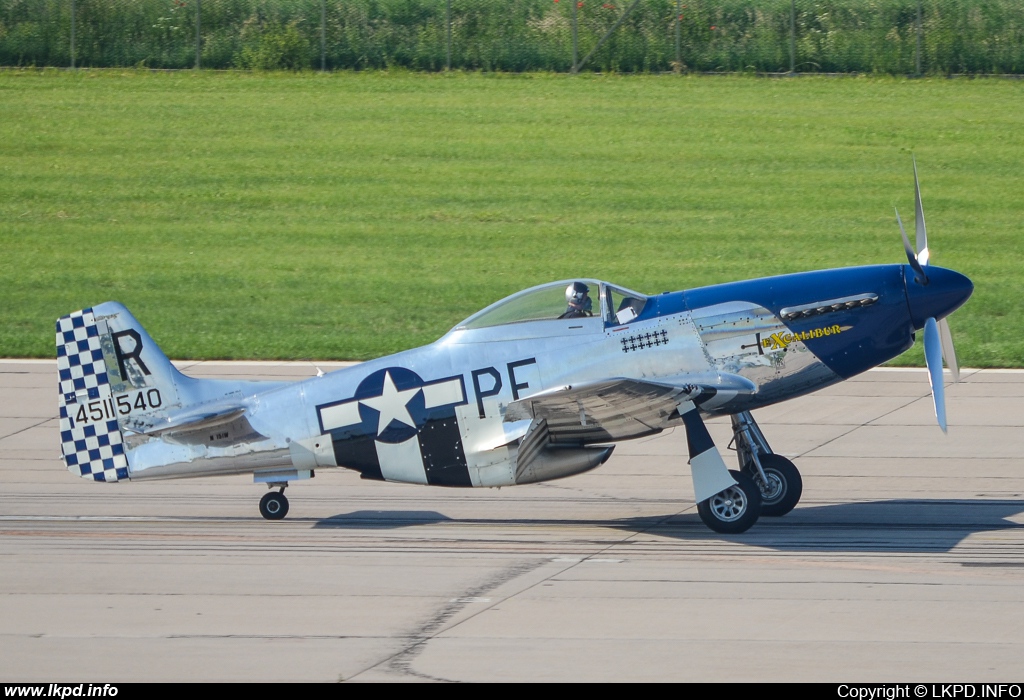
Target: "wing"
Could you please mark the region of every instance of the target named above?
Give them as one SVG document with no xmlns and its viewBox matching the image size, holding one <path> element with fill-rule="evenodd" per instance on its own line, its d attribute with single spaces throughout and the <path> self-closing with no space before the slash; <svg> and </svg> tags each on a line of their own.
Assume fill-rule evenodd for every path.
<svg viewBox="0 0 1024 700">
<path fill-rule="evenodd" d="M 715 374 L 711 375 L 682 375 L 657 382 L 624 378 L 618 378 L 567 386 L 542 392 L 509 404 L 504 417 L 505 422 L 525 420 L 545 420 L 552 443 L 584 444 L 634 438 L 659 432 L 680 420 L 679 404 L 688 401 L 698 405 L 722 393 L 752 393 L 757 389 L 752 382 L 736 375 Z"/>
</svg>

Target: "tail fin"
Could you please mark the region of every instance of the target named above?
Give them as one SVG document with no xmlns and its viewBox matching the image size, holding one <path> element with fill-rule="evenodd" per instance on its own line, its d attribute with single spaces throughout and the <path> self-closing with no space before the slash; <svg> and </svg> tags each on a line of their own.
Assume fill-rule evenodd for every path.
<svg viewBox="0 0 1024 700">
<path fill-rule="evenodd" d="M 62 450 L 68 470 L 85 478 L 110 482 L 129 478 L 129 468 L 121 425 L 131 426 L 132 422 L 151 423 L 154 418 L 167 415 L 168 409 L 181 406 L 179 390 L 184 379 L 125 307 L 117 302 L 109 302 L 61 317 L 56 323 L 56 339 L 60 393 L 59 403 Z"/>
</svg>

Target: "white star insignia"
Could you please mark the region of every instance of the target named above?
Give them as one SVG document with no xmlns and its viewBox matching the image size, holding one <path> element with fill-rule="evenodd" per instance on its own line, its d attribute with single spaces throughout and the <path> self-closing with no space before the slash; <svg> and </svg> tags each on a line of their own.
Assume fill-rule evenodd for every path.
<svg viewBox="0 0 1024 700">
<path fill-rule="evenodd" d="M 389 371 L 387 372 L 384 379 L 383 393 L 377 397 L 361 400 L 360 403 L 376 410 L 380 413 L 377 431 L 378 437 L 394 419 L 414 429 L 415 423 L 408 410 L 407 405 L 421 389 L 419 387 L 400 391 L 396 388 Z"/>
</svg>

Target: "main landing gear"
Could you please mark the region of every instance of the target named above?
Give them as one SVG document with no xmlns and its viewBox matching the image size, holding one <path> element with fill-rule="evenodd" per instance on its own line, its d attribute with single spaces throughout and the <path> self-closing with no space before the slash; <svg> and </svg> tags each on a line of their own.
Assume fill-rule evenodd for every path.
<svg viewBox="0 0 1024 700">
<path fill-rule="evenodd" d="M 280 486 L 280 491 L 271 491 L 265 494 L 260 501 L 259 506 L 260 513 L 265 519 L 272 520 L 281 520 L 287 515 L 289 508 L 288 500 L 283 493 L 288 483 L 281 484 L 270 484 L 271 487 Z"/>
<path fill-rule="evenodd" d="M 776 517 L 790 512 L 798 503 L 802 492 L 802 482 L 799 472 L 793 463 L 780 455 L 773 453 L 763 434 L 748 411 L 731 416 L 735 444 L 740 470 L 729 470 L 729 474 L 736 483 L 699 502 L 696 508 L 701 519 L 711 530 L 726 534 L 739 534 L 750 528 L 761 515 Z M 695 490 L 700 494 L 699 480 L 705 494 L 721 485 L 726 469 L 705 428 L 693 412 L 682 415 L 687 426 L 691 455 L 691 470 L 694 474 Z M 703 480 L 715 477 L 713 486 Z"/>
<path fill-rule="evenodd" d="M 732 426 L 740 471 L 758 487 L 761 499 L 761 515 L 776 517 L 789 513 L 799 502 L 802 492 L 802 479 L 796 467 L 790 460 L 773 453 L 763 434 L 748 410 L 731 416 Z"/>
<path fill-rule="evenodd" d="M 752 478 L 741 471 L 729 470 L 730 474 L 738 483 L 696 504 L 700 519 L 711 529 L 722 534 L 736 534 L 744 532 L 754 525 L 762 511 L 762 501 L 760 491 Z"/>
</svg>

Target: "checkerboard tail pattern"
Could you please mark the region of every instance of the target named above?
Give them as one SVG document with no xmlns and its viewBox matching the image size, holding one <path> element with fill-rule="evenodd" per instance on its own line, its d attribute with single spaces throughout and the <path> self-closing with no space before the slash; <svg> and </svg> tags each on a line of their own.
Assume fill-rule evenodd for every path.
<svg viewBox="0 0 1024 700">
<path fill-rule="evenodd" d="M 128 465 L 123 438 L 113 411 L 113 402 L 107 370 L 100 342 L 100 330 L 94 317 L 92 309 L 88 308 L 60 318 L 56 324 L 56 340 L 60 394 L 59 403 L 60 429 L 63 457 L 70 472 L 96 481 L 113 482 L 129 478 Z"/>
</svg>

